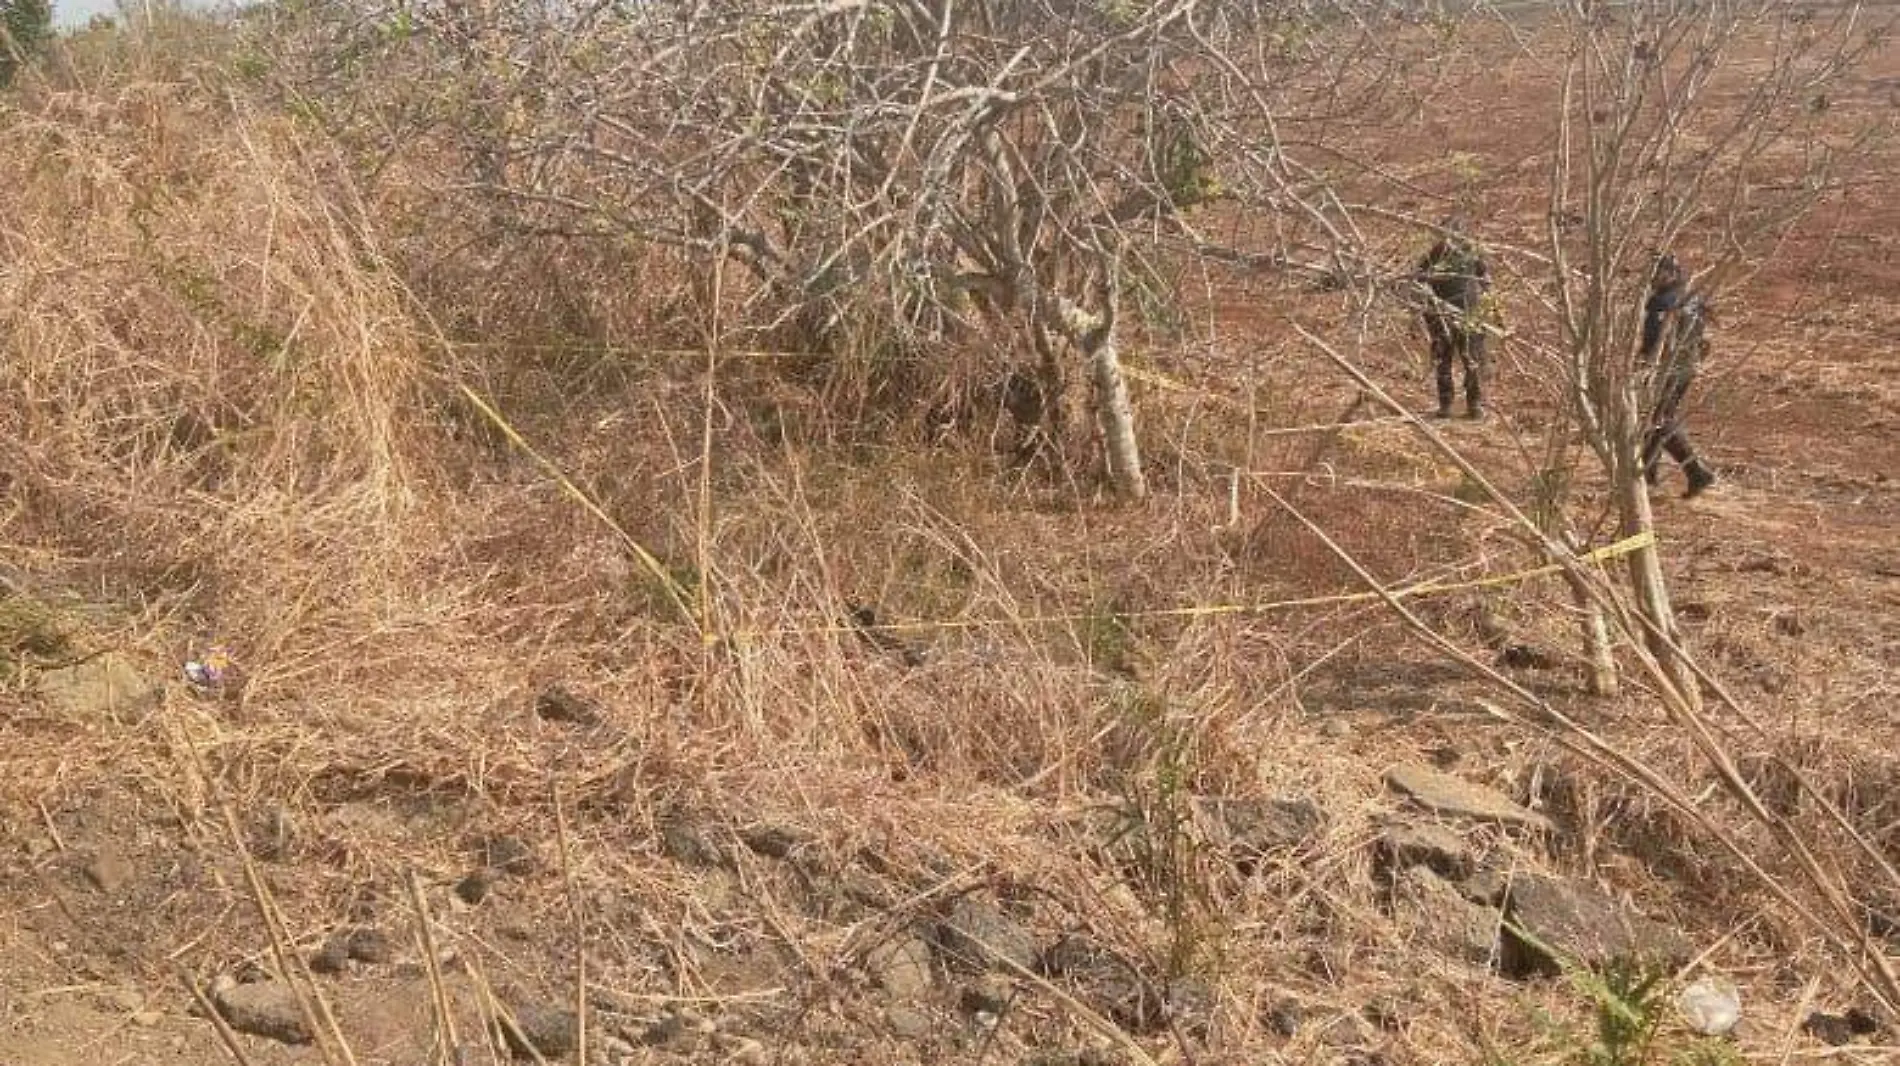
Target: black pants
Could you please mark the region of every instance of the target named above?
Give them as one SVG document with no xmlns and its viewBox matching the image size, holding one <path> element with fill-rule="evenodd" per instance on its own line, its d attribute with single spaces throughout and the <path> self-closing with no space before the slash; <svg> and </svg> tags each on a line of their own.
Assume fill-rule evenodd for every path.
<svg viewBox="0 0 1900 1066">
<path fill-rule="evenodd" d="M 1469 408 L 1476 410 L 1482 402 L 1486 336 L 1482 331 L 1466 331 L 1436 313 L 1427 313 L 1425 321 L 1431 341 L 1439 405 L 1442 410 L 1450 410 L 1455 395 L 1454 378 L 1454 358 L 1463 363 L 1466 400 Z"/>
<path fill-rule="evenodd" d="M 1651 481 L 1655 481 L 1660 454 L 1665 452 L 1680 465 L 1687 467 L 1697 463 L 1697 457 L 1687 435 L 1681 407 L 1695 377 L 1693 369 L 1664 373 L 1660 379 L 1649 429 L 1643 442 L 1642 457 L 1645 475 Z"/>
</svg>

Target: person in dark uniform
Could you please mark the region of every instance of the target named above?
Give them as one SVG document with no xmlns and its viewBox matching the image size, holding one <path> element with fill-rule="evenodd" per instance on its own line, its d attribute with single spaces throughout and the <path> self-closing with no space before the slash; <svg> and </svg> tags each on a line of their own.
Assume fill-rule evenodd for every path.
<svg viewBox="0 0 1900 1066">
<path fill-rule="evenodd" d="M 1467 418 L 1482 419 L 1486 336 L 1483 319 L 1489 283 L 1487 266 L 1478 248 L 1467 234 L 1465 220 L 1455 215 L 1441 224 L 1441 236 L 1421 260 L 1414 278 L 1430 292 L 1422 317 L 1430 340 L 1436 378 L 1439 418 L 1450 418 L 1455 394 L 1453 358 L 1463 363 Z"/>
<path fill-rule="evenodd" d="M 1645 480 L 1652 486 L 1658 483 L 1660 456 L 1664 451 L 1682 467 L 1687 480 L 1685 499 L 1697 496 L 1716 482 L 1716 474 L 1695 452 L 1686 433 L 1682 406 L 1706 352 L 1708 308 L 1705 298 L 1689 290 L 1687 274 L 1672 254 L 1664 253 L 1658 258 L 1652 274 L 1649 298 L 1645 302 L 1638 366 L 1650 374 L 1650 418 L 1641 451 Z"/>
</svg>

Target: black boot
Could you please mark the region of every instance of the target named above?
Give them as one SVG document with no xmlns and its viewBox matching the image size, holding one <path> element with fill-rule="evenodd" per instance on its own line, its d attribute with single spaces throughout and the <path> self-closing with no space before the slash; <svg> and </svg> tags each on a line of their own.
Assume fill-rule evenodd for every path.
<svg viewBox="0 0 1900 1066">
<path fill-rule="evenodd" d="M 1694 498 L 1717 482 L 1717 475 L 1699 459 L 1692 459 L 1683 465 L 1687 480 L 1687 487 L 1684 493 L 1684 499 Z"/>
</svg>

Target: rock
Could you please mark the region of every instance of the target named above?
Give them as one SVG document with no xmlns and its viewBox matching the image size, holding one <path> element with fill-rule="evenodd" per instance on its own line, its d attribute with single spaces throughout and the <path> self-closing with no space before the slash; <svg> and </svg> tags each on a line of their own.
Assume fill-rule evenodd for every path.
<svg viewBox="0 0 1900 1066">
<path fill-rule="evenodd" d="M 675 809 L 663 813 L 657 821 L 662 851 L 667 857 L 690 866 L 715 867 L 727 865 L 728 859 L 724 850 L 716 840 L 710 826 L 704 825 L 683 811 Z"/>
<path fill-rule="evenodd" d="M 395 946 L 391 938 L 379 929 L 371 927 L 360 927 L 350 932 L 347 939 L 347 950 L 350 958 L 369 965 L 385 965 L 394 960 Z"/>
<path fill-rule="evenodd" d="M 530 844 L 516 836 L 504 834 L 483 838 L 480 848 L 483 866 L 500 873 L 515 876 L 531 874 L 539 865 L 535 850 Z"/>
<path fill-rule="evenodd" d="M 779 826 L 755 826 L 741 830 L 739 834 L 741 841 L 753 852 L 763 857 L 784 860 L 795 850 L 811 841 L 811 835 L 800 830 Z"/>
<path fill-rule="evenodd" d="M 319 950 L 309 960 L 310 968 L 314 973 L 332 975 L 343 973 L 347 968 L 350 960 L 347 936 L 342 934 L 336 934 L 327 939 Z"/>
<path fill-rule="evenodd" d="M 928 1035 L 932 1027 L 931 1019 L 921 1011 L 901 1006 L 893 1006 L 885 1010 L 885 1021 L 892 1034 L 900 1039 L 913 1040 L 920 1039 Z"/>
<path fill-rule="evenodd" d="M 836 890 L 844 898 L 854 903 L 877 910 L 888 909 L 896 904 L 897 896 L 886 882 L 867 872 L 855 869 L 847 869 L 836 878 Z"/>
<path fill-rule="evenodd" d="M 535 713 L 543 720 L 586 727 L 597 726 L 601 721 L 601 715 L 595 706 L 558 685 L 550 685 L 541 690 L 535 701 Z"/>
<path fill-rule="evenodd" d="M 1505 644 L 1499 654 L 1499 662 L 1509 668 L 1535 670 L 1553 670 L 1562 664 L 1558 657 L 1538 646 L 1521 642 L 1510 642 Z"/>
<path fill-rule="evenodd" d="M 145 679 L 128 660 L 114 653 L 107 653 L 74 665 L 45 671 L 38 676 L 38 695 L 51 709 L 64 716 L 88 720 L 128 723 L 156 706 L 160 693 L 159 688 Z"/>
<path fill-rule="evenodd" d="M 647 1028 L 641 1038 L 641 1042 L 651 1047 L 662 1048 L 675 1053 L 691 1055 L 706 1045 L 716 1028 L 711 1021 L 686 1010 L 671 1010 Z"/>
<path fill-rule="evenodd" d="M 560 1058 L 573 1053 L 578 1043 L 578 1018 L 572 1010 L 537 1004 L 527 1004 L 517 1008 L 513 1014 L 515 1027 L 502 1026 L 502 1034 L 507 1045 L 517 1058 L 531 1058 L 536 1051 L 544 1058 Z"/>
<path fill-rule="evenodd" d="M 1306 843 L 1316 835 L 1323 822 L 1323 814 L 1313 800 L 1302 798 L 1243 799 L 1215 797 L 1198 797 L 1194 802 L 1195 813 L 1204 835 L 1222 849 L 1244 875 L 1250 875 L 1261 857 Z"/>
<path fill-rule="evenodd" d="M 1844 1014 L 1837 1015 L 1819 1011 L 1812 1012 L 1802 1023 L 1802 1030 L 1829 1046 L 1842 1046 L 1852 1043 L 1856 1037 L 1873 1035 L 1879 1031 L 1879 1023 L 1872 1015 L 1858 1008 L 1852 1008 Z"/>
<path fill-rule="evenodd" d="M 1161 986 L 1125 973 L 1123 981 L 1110 989 L 1105 1001 L 1108 1016 L 1124 1029 L 1135 1035 L 1149 1035 L 1163 1031 L 1172 1024 L 1185 1024 L 1185 1028 L 1196 1029 L 1204 1021 L 1212 1003 L 1212 992 L 1205 983 L 1193 978 L 1178 978 Z"/>
<path fill-rule="evenodd" d="M 100 892 L 108 896 L 117 896 L 132 876 L 133 871 L 129 863 L 110 844 L 99 848 L 83 867 L 82 872 L 89 883 Z"/>
<path fill-rule="evenodd" d="M 966 894 L 956 901 L 947 917 L 937 925 L 936 945 L 949 961 L 971 968 L 989 967 L 1008 970 L 1012 967 L 1031 968 L 1038 964 L 1038 948 L 1032 935 L 993 904 Z"/>
<path fill-rule="evenodd" d="M 246 817 L 246 848 L 254 858 L 269 862 L 281 861 L 291 856 L 295 848 L 297 835 L 295 822 L 287 809 L 280 804 L 272 804 Z"/>
<path fill-rule="evenodd" d="M 1155 1033 L 1172 1023 L 1193 1022 L 1206 1013 L 1211 1003 L 1211 994 L 1205 985 L 1190 977 L 1167 982 L 1152 979 L 1109 950 L 1081 936 L 1067 935 L 1042 954 L 1040 964 L 1043 974 L 1058 979 L 1079 998 L 1129 1032 L 1139 1035 Z"/>
<path fill-rule="evenodd" d="M 1500 914 L 1493 909 L 1468 902 L 1456 887 L 1443 879 L 1426 865 L 1414 865 L 1400 871 L 1393 885 L 1394 908 L 1415 939 L 1458 961 L 1471 964 L 1488 964 L 1497 950 Z"/>
<path fill-rule="evenodd" d="M 311 959 L 311 969 L 317 973 L 334 974 L 343 972 L 351 960 L 373 965 L 387 964 L 393 960 L 395 949 L 392 940 L 380 930 L 370 927 L 358 927 L 338 931 L 327 939 L 320 950 Z"/>
<path fill-rule="evenodd" d="M 1690 1028 L 1702 1035 L 1718 1037 L 1726 1035 L 1735 1028 L 1741 1017 L 1741 1004 L 1739 990 L 1733 981 L 1723 977 L 1704 977 L 1684 988 L 1678 995 L 1678 1006 Z"/>
<path fill-rule="evenodd" d="M 1346 1050 L 1369 1048 L 1377 1042 L 1377 1034 L 1364 1018 L 1356 1013 L 1337 1015 L 1316 1025 L 1320 1043 L 1331 1048 Z"/>
<path fill-rule="evenodd" d="M 1107 951 L 1087 938 L 1073 934 L 1066 934 L 1039 954 L 1037 971 L 1045 976 L 1080 975 L 1092 970 L 1107 968 L 1120 968 L 1121 964 Z"/>
<path fill-rule="evenodd" d="M 313 1035 L 305 1021 L 290 986 L 280 981 L 267 981 L 250 984 L 239 984 L 227 981 L 213 986 L 214 1004 L 233 1030 L 290 1044 L 306 1044 L 313 1042 Z"/>
<path fill-rule="evenodd" d="M 1267 1009 L 1264 1018 L 1267 1027 L 1281 1037 L 1290 1038 L 1298 1033 L 1304 1021 L 1304 1011 L 1299 1001 L 1287 998 L 1274 1001 Z"/>
<path fill-rule="evenodd" d="M 1445 815 L 1497 822 L 1547 831 L 1553 827 L 1547 818 L 1515 802 L 1496 790 L 1469 782 L 1420 764 L 1403 764 L 1387 772 L 1386 779 L 1389 784 L 1426 808 Z"/>
<path fill-rule="evenodd" d="M 932 963 L 929 945 L 919 937 L 906 937 L 877 944 L 865 956 L 866 969 L 886 992 L 899 999 L 917 999 L 927 994 L 933 983 Z"/>
<path fill-rule="evenodd" d="M 1431 823 L 1392 823 L 1383 828 L 1376 845 L 1376 867 L 1388 878 L 1411 867 L 1421 865 L 1449 880 L 1464 879 L 1471 873 L 1473 856 L 1470 848 L 1461 836 L 1447 827 Z"/>
<path fill-rule="evenodd" d="M 1633 912 L 1602 891 L 1582 883 L 1533 874 L 1517 874 L 1511 881 L 1506 902 L 1506 922 L 1501 963 L 1505 973 L 1520 977 L 1559 973 L 1558 959 L 1593 970 L 1616 963 L 1676 969 L 1692 955 L 1689 944 L 1676 930 Z"/>
<path fill-rule="evenodd" d="M 1404 1027 L 1408 1014 L 1415 1013 L 1414 1005 L 1417 997 L 1402 995 L 1385 995 L 1369 1000 L 1360 1011 L 1361 1016 L 1378 1029 L 1389 1032 L 1397 1032 Z"/>
<path fill-rule="evenodd" d="M 720 1034 L 715 1038 L 724 1057 L 722 1061 L 733 1066 L 767 1066 L 773 1057 L 763 1042 L 744 1036 Z"/>
<path fill-rule="evenodd" d="M 1000 1017 L 1005 1013 L 1015 996 L 1014 986 L 1008 978 L 997 974 L 983 976 L 963 990 L 959 998 L 959 1005 L 965 1012 L 973 1014 L 986 1013 Z"/>
<path fill-rule="evenodd" d="M 489 868 L 481 868 L 470 873 L 457 882 L 454 888 L 456 896 L 471 906 L 480 904 L 485 900 L 497 879 L 497 872 Z"/>
<path fill-rule="evenodd" d="M 1459 892 L 1470 902 L 1489 907 L 1499 907 L 1503 905 L 1510 881 L 1510 872 L 1503 867 L 1486 863 L 1481 865 L 1458 883 Z"/>
</svg>

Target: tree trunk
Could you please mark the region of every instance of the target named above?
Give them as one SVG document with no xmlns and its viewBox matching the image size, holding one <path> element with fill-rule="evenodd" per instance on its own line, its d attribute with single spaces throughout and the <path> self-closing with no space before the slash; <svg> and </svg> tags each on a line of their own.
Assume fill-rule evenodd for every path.
<svg viewBox="0 0 1900 1066">
<path fill-rule="evenodd" d="M 1590 666 L 1589 681 L 1591 695 L 1601 698 L 1612 698 L 1620 693 L 1620 684 L 1609 632 L 1601 605 L 1596 601 L 1581 578 L 1565 570 L 1564 576 L 1571 589 L 1573 599 L 1581 615 L 1581 627 Z"/>
<path fill-rule="evenodd" d="M 1636 441 L 1628 438 L 1638 436 L 1644 423 L 1635 417 L 1638 407 L 1633 390 L 1626 390 L 1624 426 L 1635 427 L 1639 433 L 1626 435 L 1614 470 L 1621 531 L 1624 538 L 1650 532 L 1652 540 L 1629 556 L 1630 579 L 1639 609 L 1652 627 L 1645 634 L 1648 648 L 1689 707 L 1699 710 L 1702 705 L 1698 679 L 1672 648 L 1681 644 L 1681 638 L 1663 573 L 1659 548 L 1653 536 L 1654 521 Z"/>
<path fill-rule="evenodd" d="M 1095 351 L 1088 354 L 1097 408 L 1105 439 L 1110 474 L 1118 492 L 1127 499 L 1139 501 L 1146 497 L 1147 489 L 1141 465 L 1132 407 L 1113 334 L 1104 334 Z"/>
<path fill-rule="evenodd" d="M 1089 314 L 1065 299 L 1060 304 L 1060 320 L 1065 334 L 1088 361 L 1097 418 L 1103 433 L 1110 477 L 1119 495 L 1131 501 L 1142 501 L 1147 495 L 1145 476 L 1142 469 L 1132 407 L 1115 340 L 1112 318 L 1106 319 Z"/>
</svg>

